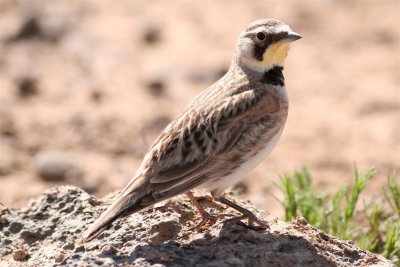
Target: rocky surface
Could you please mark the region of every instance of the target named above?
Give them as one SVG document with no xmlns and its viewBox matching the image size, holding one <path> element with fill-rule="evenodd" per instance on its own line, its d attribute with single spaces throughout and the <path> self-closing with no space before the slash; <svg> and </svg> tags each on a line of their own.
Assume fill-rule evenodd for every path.
<svg viewBox="0 0 400 267">
<path fill-rule="evenodd" d="M 79 188 L 70 186 L 64 186 L 47 190 L 42 196 L 35 199 L 26 207 L 21 209 L 11 209 L 0 205 L 0 266 L 394 266 L 389 261 L 379 256 L 360 249 L 352 241 L 342 241 L 313 228 L 302 217 L 291 223 L 282 222 L 260 211 L 255 210 L 251 204 L 243 202 L 239 203 L 252 210 L 271 225 L 269 230 L 255 230 L 233 222 L 219 222 L 200 233 L 190 230 L 201 219 L 188 200 L 183 195 L 167 201 L 114 223 L 112 227 L 90 242 L 81 245 L 79 240 L 81 234 L 105 208 L 107 203 L 99 200 Z M 234 214 L 234 211 L 204 199 L 200 202 L 211 212 Z"/>
</svg>

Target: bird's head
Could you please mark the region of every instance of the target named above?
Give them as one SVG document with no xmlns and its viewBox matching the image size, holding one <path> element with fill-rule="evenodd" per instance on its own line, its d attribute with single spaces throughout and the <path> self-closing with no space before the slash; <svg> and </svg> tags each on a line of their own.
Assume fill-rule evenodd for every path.
<svg viewBox="0 0 400 267">
<path fill-rule="evenodd" d="M 292 31 L 288 25 L 279 21 L 270 19 L 264 19 L 255 21 L 248 26 L 241 34 L 237 45 L 237 49 L 235 57 L 239 65 L 243 65 L 255 71 L 262 72 L 267 71 L 275 66 L 279 66 L 283 67 L 284 62 L 286 58 L 290 43 L 301 38 L 301 36 L 297 33 Z"/>
</svg>

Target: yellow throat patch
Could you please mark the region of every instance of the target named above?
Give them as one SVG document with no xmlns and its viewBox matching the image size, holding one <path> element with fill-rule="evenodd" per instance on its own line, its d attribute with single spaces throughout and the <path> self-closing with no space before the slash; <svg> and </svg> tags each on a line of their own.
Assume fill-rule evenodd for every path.
<svg viewBox="0 0 400 267">
<path fill-rule="evenodd" d="M 281 43 L 277 42 L 269 46 L 264 53 L 263 58 L 264 59 L 260 62 L 262 67 L 265 67 L 266 69 L 270 68 L 274 65 L 283 66 L 289 49 L 289 44 L 287 43 Z"/>
</svg>

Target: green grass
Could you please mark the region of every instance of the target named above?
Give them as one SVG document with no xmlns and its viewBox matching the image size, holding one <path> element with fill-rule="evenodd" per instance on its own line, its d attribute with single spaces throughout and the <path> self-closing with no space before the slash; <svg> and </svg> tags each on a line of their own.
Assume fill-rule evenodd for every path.
<svg viewBox="0 0 400 267">
<path fill-rule="evenodd" d="M 382 255 L 400 266 L 400 185 L 394 174 L 388 176 L 386 186 L 383 187 L 380 195 L 376 196 L 370 203 L 360 203 L 360 195 L 363 191 L 376 172 L 375 168 L 370 168 L 361 174 L 356 168 L 354 176 L 354 183 L 352 187 L 343 187 L 339 189 L 333 194 L 324 193 L 312 186 L 312 179 L 308 169 L 304 168 L 291 175 L 286 174 L 281 177 L 281 184 L 277 186 L 283 191 L 284 199 L 279 202 L 283 205 L 285 212 L 285 220 L 289 221 L 299 216 L 303 217 L 312 225 L 330 234 L 345 240 L 353 240 L 362 248 Z"/>
</svg>

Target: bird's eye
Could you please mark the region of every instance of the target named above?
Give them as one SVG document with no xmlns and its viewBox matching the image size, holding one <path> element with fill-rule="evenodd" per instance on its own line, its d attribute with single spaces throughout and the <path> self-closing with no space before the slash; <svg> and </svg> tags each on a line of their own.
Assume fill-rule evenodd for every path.
<svg viewBox="0 0 400 267">
<path fill-rule="evenodd" d="M 259 40 L 261 40 L 261 41 L 265 39 L 266 37 L 265 33 L 261 32 L 258 32 L 257 35 L 256 35 Z"/>
</svg>

